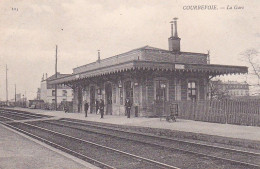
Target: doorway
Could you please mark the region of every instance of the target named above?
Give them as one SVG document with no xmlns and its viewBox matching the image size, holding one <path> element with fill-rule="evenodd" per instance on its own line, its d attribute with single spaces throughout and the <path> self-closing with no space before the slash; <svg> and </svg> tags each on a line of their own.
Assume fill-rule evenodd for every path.
<svg viewBox="0 0 260 169">
<path fill-rule="evenodd" d="M 166 107 L 167 103 L 167 88 L 168 84 L 167 80 L 160 79 L 156 79 L 154 84 L 155 86 L 155 105 L 154 103 L 155 107 L 154 108 L 155 112 L 154 112 L 156 116 L 167 115 Z"/>
<path fill-rule="evenodd" d="M 106 106 L 106 114 L 111 115 L 112 115 L 112 87 L 111 83 L 107 83 L 105 86 L 105 92 Z"/>
<path fill-rule="evenodd" d="M 131 81 L 127 81 L 124 83 L 125 91 L 125 99 L 129 99 L 133 106 L 133 89 L 132 82 Z M 131 114 L 133 114 L 134 110 L 133 112 L 133 107 L 131 110 Z M 126 112 L 125 110 L 125 115 L 127 115 Z"/>
<path fill-rule="evenodd" d="M 91 86 L 90 89 L 90 113 L 95 113 L 95 106 L 96 108 L 95 103 L 95 86 Z"/>
</svg>

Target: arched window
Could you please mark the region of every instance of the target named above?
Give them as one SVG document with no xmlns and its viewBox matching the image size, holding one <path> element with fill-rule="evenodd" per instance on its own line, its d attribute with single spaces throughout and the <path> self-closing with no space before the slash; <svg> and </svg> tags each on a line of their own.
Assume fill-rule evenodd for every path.
<svg viewBox="0 0 260 169">
<path fill-rule="evenodd" d="M 133 86 L 131 81 L 129 81 L 131 80 L 127 81 L 124 83 L 125 93 L 125 99 L 129 98 L 128 99 L 132 102 L 130 103 L 133 103 Z"/>
<path fill-rule="evenodd" d="M 96 113 L 96 104 L 95 106 L 96 102 L 96 98 L 95 93 L 96 89 L 95 86 L 90 86 L 90 113 Z"/>
</svg>

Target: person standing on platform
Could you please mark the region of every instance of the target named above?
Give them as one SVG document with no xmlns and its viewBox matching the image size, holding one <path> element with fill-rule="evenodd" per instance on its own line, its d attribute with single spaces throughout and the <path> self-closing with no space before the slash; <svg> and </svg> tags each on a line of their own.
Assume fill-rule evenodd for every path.
<svg viewBox="0 0 260 169">
<path fill-rule="evenodd" d="M 125 104 L 125 106 L 127 114 L 127 118 L 130 118 L 130 114 L 132 105 L 131 101 L 127 98 Z"/>
<path fill-rule="evenodd" d="M 96 104 L 95 102 L 96 106 L 96 114 L 98 114 L 99 108 L 99 102 L 96 98 Z"/>
<path fill-rule="evenodd" d="M 64 109 L 65 113 L 68 113 L 69 109 L 67 105 L 65 103 Z"/>
<path fill-rule="evenodd" d="M 99 108 L 101 116 L 102 119 L 104 116 L 104 105 L 105 107 L 103 99 L 100 99 Z"/>
<path fill-rule="evenodd" d="M 89 105 L 87 101 L 84 106 L 85 112 L 85 117 L 87 117 L 87 113 L 89 108 Z"/>
</svg>

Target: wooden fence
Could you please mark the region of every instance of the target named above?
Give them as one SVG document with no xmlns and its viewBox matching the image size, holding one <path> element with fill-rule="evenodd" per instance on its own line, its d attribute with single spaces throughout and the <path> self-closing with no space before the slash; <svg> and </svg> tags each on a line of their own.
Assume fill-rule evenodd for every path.
<svg viewBox="0 0 260 169">
<path fill-rule="evenodd" d="M 220 123 L 236 124 L 241 125 L 256 126 L 260 126 L 260 100 L 230 100 L 220 101 L 214 100 L 212 101 L 209 100 L 205 101 L 198 101 L 194 102 L 190 101 L 184 101 L 166 102 L 162 104 L 160 103 L 155 103 L 154 110 L 156 115 L 165 114 L 170 114 L 170 107 L 174 104 L 178 104 L 179 110 L 178 114 L 178 118 L 185 119 L 200 121 Z"/>
</svg>

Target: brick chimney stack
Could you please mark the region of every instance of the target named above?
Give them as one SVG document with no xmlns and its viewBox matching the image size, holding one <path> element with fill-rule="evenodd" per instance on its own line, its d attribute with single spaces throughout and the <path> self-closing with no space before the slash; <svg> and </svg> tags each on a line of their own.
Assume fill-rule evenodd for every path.
<svg viewBox="0 0 260 169">
<path fill-rule="evenodd" d="M 182 40 L 178 37 L 177 26 L 177 19 L 179 18 L 174 18 L 173 21 L 169 22 L 171 23 L 171 36 L 172 37 L 168 38 L 169 46 L 169 50 L 175 52 L 180 52 L 180 40 Z M 175 30 L 174 37 L 173 34 L 173 24 L 174 22 Z"/>
</svg>

